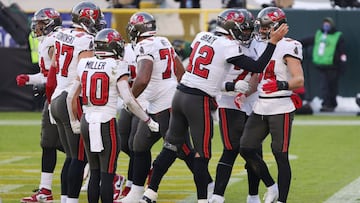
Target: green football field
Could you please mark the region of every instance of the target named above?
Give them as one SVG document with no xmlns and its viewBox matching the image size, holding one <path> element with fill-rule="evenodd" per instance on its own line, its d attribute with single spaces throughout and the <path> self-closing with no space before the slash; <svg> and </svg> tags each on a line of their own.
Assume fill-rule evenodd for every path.
<svg viewBox="0 0 360 203">
<path fill-rule="evenodd" d="M 296 116 L 294 123 L 290 147 L 290 153 L 292 172 L 292 181 L 288 201 L 290 203 L 346 203 L 360 202 L 360 157 L 360 117 L 352 116 L 323 116 Z M 0 197 L 3 203 L 17 203 L 22 197 L 30 195 L 33 189 L 37 188 L 39 183 L 41 162 L 41 149 L 39 145 L 40 137 L 40 124 L 41 114 L 37 112 L 0 112 Z M 192 176 L 183 161 L 177 160 L 165 176 L 160 186 L 158 202 L 162 203 L 189 202 L 196 202 L 196 191 Z M 247 182 L 243 159 L 239 156 L 235 164 L 230 182 L 225 194 L 226 202 L 231 203 L 246 202 L 247 188 Z M 217 127 L 213 140 L 213 156 L 210 162 L 209 169 L 214 179 L 217 162 L 221 154 L 222 146 Z M 54 198 L 60 203 L 60 171 L 65 155 L 59 152 L 57 165 L 53 183 Z M 269 137 L 264 142 L 264 157 L 275 179 L 277 175 L 277 168 L 269 147 L 270 141 Z M 128 159 L 125 154 L 121 153 L 118 162 L 118 173 L 126 175 Z M 161 141 L 153 147 L 153 159 L 161 149 Z M 81 192 L 80 202 L 86 202 L 86 192 Z M 260 195 L 264 196 L 265 188 L 261 183 L 260 188 Z"/>
</svg>

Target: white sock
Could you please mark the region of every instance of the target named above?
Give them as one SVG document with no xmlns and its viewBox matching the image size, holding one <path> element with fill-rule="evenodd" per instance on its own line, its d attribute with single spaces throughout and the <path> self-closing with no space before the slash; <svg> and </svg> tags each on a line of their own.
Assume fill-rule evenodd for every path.
<svg viewBox="0 0 360 203">
<path fill-rule="evenodd" d="M 267 189 L 273 191 L 277 191 L 278 190 L 278 186 L 277 183 L 275 183 L 271 186 L 267 187 Z"/>
<path fill-rule="evenodd" d="M 212 200 L 217 200 L 214 202 L 224 202 L 225 200 L 226 199 L 222 196 L 217 194 L 213 194 L 211 197 Z"/>
<path fill-rule="evenodd" d="M 133 183 L 130 191 L 132 191 L 138 193 L 143 193 L 144 191 L 144 187 L 143 186 L 139 186 L 134 184 Z"/>
<path fill-rule="evenodd" d="M 67 198 L 67 195 L 61 195 L 61 203 L 68 203 L 66 202 Z"/>
<path fill-rule="evenodd" d="M 127 187 L 131 187 L 133 183 L 131 180 L 127 180 L 125 186 Z"/>
<path fill-rule="evenodd" d="M 259 195 L 248 195 L 248 198 L 251 199 L 259 199 L 260 198 Z"/>
<path fill-rule="evenodd" d="M 197 203 L 208 203 L 207 199 L 201 199 L 197 201 L 199 202 Z"/>
<path fill-rule="evenodd" d="M 79 198 L 67 198 L 66 203 L 79 203 Z"/>
<path fill-rule="evenodd" d="M 52 187 L 53 173 L 49 173 L 43 172 L 41 174 L 41 178 L 39 188 L 42 189 L 40 188 L 45 188 L 49 190 L 51 190 Z"/>
</svg>

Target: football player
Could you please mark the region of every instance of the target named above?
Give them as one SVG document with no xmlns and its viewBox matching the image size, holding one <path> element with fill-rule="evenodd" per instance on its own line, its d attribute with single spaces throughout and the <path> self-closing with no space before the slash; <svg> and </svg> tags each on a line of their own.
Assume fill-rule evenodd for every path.
<svg viewBox="0 0 360 203">
<path fill-rule="evenodd" d="M 217 105 L 215 97 L 219 95 L 222 83 L 226 74 L 233 65 L 236 65 L 252 72 L 260 72 L 264 69 L 270 58 L 276 46 L 276 44 L 288 31 L 287 25 L 283 24 L 280 28 L 273 32 L 266 50 L 262 56 L 256 61 L 244 55 L 239 46 L 239 37 L 241 33 L 240 22 L 242 22 L 244 16 L 236 9 L 227 9 L 219 14 L 218 19 L 218 26 L 215 33 L 205 32 L 199 32 L 191 44 L 192 50 L 188 65 L 173 98 L 172 109 L 172 115 L 167 133 L 166 132 L 165 142 L 162 150 L 156 159 L 157 164 L 153 165 L 153 172 L 150 184 L 143 197 L 141 202 L 155 202 L 157 198 L 157 191 L 161 180 L 165 173 L 175 160 L 177 152 L 180 148 L 185 139 L 184 134 L 190 127 L 190 131 L 195 151 L 195 157 L 193 161 L 193 174 L 195 183 L 197 190 L 197 198 L 199 203 L 207 203 L 207 188 L 208 178 L 205 172 L 208 171 L 208 164 L 211 157 L 211 139 L 213 135 L 213 119 L 211 113 L 217 109 Z M 236 84 L 226 89 L 240 91 L 240 87 Z"/>
<path fill-rule="evenodd" d="M 304 83 L 304 77 L 301 63 L 302 59 L 302 44 L 296 40 L 285 37 L 279 41 L 272 57 L 260 77 L 260 82 L 258 86 L 258 92 L 259 96 L 253 107 L 253 112 L 249 117 L 245 125 L 244 131 L 240 141 L 240 154 L 247 161 L 247 166 L 252 168 L 265 184 L 267 188 L 267 192 L 264 199 L 266 203 L 276 202 L 276 201 L 285 203 L 289 192 L 291 177 L 291 171 L 288 154 L 292 123 L 299 99 L 293 94 L 293 90 L 303 87 Z M 256 50 L 260 54 L 264 51 L 264 46 L 269 39 L 269 31 L 273 29 L 277 29 L 287 22 L 286 15 L 282 9 L 275 7 L 268 7 L 261 10 L 258 14 L 255 23 L 255 27 L 256 39 L 264 43 L 258 43 Z M 258 156 L 257 150 L 269 133 L 272 139 L 271 148 L 278 167 L 278 183 L 275 183 L 262 157 Z"/>
<path fill-rule="evenodd" d="M 71 85 L 75 80 L 78 61 L 82 58 L 94 56 L 94 35 L 105 26 L 103 14 L 98 6 L 91 2 L 84 1 L 75 5 L 71 11 L 73 28 L 63 28 L 56 33 L 55 50 L 46 85 L 46 93 L 51 107 L 50 111 L 57 125 L 61 142 L 64 148 L 66 155 L 61 174 L 61 203 L 79 202 L 79 195 L 83 178 L 83 171 L 86 164 L 86 158 L 84 148 L 83 141 L 79 133 L 79 129 L 72 129 L 70 123 L 70 115 L 67 107 L 66 98 Z M 81 112 L 79 111 L 78 119 L 81 117 Z"/>
<path fill-rule="evenodd" d="M 54 45 L 56 32 L 62 25 L 62 20 L 59 12 L 52 8 L 42 8 L 34 13 L 31 22 L 31 29 L 34 37 L 36 37 L 39 41 L 38 50 L 40 73 L 34 74 L 21 74 L 16 77 L 17 84 L 18 86 L 31 85 L 37 86 L 38 90 L 45 89 L 45 84 L 51 62 L 51 59 L 54 52 Z M 41 139 L 40 144 L 42 149 L 41 174 L 40 184 L 36 193 L 28 197 L 22 198 L 20 202 L 27 203 L 39 202 L 39 201 L 44 199 L 48 202 L 53 201 L 52 190 L 52 181 L 57 158 L 57 149 L 63 150 L 59 138 L 59 136 L 56 125 L 50 122 L 48 101 L 45 101 L 42 113 L 41 134 Z M 38 96 L 42 96 L 45 92 L 41 91 Z"/>
<path fill-rule="evenodd" d="M 223 151 L 217 166 L 214 192 L 209 202 L 212 203 L 223 203 L 225 200 L 224 195 L 228 182 L 230 178 L 233 166 L 236 159 L 239 154 L 240 138 L 242 134 L 244 126 L 249 114 L 251 113 L 253 104 L 257 97 L 256 91 L 258 80 L 258 74 L 247 71 L 239 67 L 233 66 L 225 77 L 225 82 L 223 83 L 221 95 L 217 102 L 219 106 L 218 110 L 220 133 L 223 145 Z M 246 9 L 238 9 L 244 17 L 240 25 L 242 32 L 239 38 L 241 50 L 248 56 L 252 58 L 258 58 L 252 47 L 254 24 L 255 19 L 251 12 Z M 246 166 L 248 178 L 249 194 L 247 198 L 247 203 L 260 203 L 260 198 L 258 194 L 258 188 L 260 180 L 252 170 Z M 239 86 L 243 86 L 242 91 L 226 91 L 226 86 L 237 84 Z M 261 157 L 261 147 L 259 153 Z"/>
<path fill-rule="evenodd" d="M 118 60 L 124 56 L 124 42 L 120 34 L 115 30 L 110 28 L 106 28 L 97 33 L 95 37 L 95 56 L 90 58 L 83 58 L 78 62 L 77 77 L 72 88 L 69 92 L 67 99 L 75 113 L 71 118 L 76 118 L 77 106 L 76 100 L 82 89 L 82 102 L 84 110 L 81 120 L 81 133 L 84 139 L 85 148 L 90 167 L 91 173 L 88 190 L 88 203 L 98 203 L 100 196 L 103 203 L 113 203 L 113 190 L 112 185 L 116 169 L 118 155 L 120 151 L 120 140 L 118 139 L 117 132 L 116 118 L 118 95 L 122 98 L 127 107 L 140 119 L 146 123 L 151 131 L 158 131 L 159 125 L 150 118 L 136 101 L 131 92 L 128 83 L 128 67 L 125 61 Z M 75 119 L 72 124 L 76 123 Z"/>
<path fill-rule="evenodd" d="M 150 133 L 148 127 L 140 120 L 133 141 L 134 158 L 133 165 L 133 183 L 129 194 L 124 198 L 119 201 L 123 203 L 134 202 L 138 202 L 141 198 L 143 194 L 145 181 L 151 167 L 151 148 L 158 140 L 164 137 L 167 129 L 168 129 L 171 112 L 171 103 L 178 83 L 184 72 L 184 68 L 174 49 L 168 39 L 164 37 L 156 36 L 156 23 L 155 19 L 151 14 L 144 12 L 137 12 L 131 16 L 127 29 L 128 35 L 134 46 L 137 64 L 136 70 L 137 74 L 131 90 L 136 98 L 142 94 L 148 103 L 147 107 L 147 111 L 152 118 L 160 124 L 160 133 Z M 192 170 L 193 157 L 193 151 L 189 139 L 183 143 L 184 150 L 179 151 L 177 155 L 185 161 L 188 167 Z M 208 172 L 208 176 L 207 182 L 212 181 Z M 156 164 L 156 161 L 152 164 Z"/>
</svg>

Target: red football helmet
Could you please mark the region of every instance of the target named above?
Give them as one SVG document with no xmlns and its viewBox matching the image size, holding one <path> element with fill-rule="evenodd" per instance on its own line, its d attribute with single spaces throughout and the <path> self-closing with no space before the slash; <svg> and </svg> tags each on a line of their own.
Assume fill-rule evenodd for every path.
<svg viewBox="0 0 360 203">
<path fill-rule="evenodd" d="M 62 20 L 59 12 L 52 8 L 44 8 L 35 12 L 34 15 L 31 20 L 31 29 L 34 35 L 34 37 L 38 37 L 47 35 L 51 32 L 57 27 L 61 26 L 62 24 Z"/>
<path fill-rule="evenodd" d="M 75 27 L 81 28 L 83 29 L 90 34 L 95 35 L 97 32 L 106 27 L 106 23 L 104 19 L 104 16 L 102 12 L 98 6 L 91 2 L 88 2 L 84 1 L 86 2 L 81 2 L 74 6 L 71 12 L 73 25 Z"/>
</svg>

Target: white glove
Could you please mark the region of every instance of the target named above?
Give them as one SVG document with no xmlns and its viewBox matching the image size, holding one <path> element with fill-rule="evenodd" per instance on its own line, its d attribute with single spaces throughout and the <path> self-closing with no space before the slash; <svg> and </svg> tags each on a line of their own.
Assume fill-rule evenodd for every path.
<svg viewBox="0 0 360 203">
<path fill-rule="evenodd" d="M 149 128 L 152 132 L 159 132 L 159 124 L 151 118 L 148 118 L 150 119 L 146 122 Z"/>
<path fill-rule="evenodd" d="M 80 121 L 76 120 L 71 120 L 70 122 L 72 130 L 74 134 L 80 134 Z"/>
<path fill-rule="evenodd" d="M 250 87 L 249 83 L 243 80 L 239 80 L 235 83 L 234 90 L 234 91 L 242 93 L 246 93 L 250 88 Z"/>
</svg>

